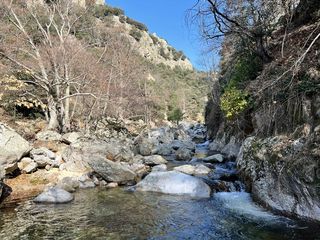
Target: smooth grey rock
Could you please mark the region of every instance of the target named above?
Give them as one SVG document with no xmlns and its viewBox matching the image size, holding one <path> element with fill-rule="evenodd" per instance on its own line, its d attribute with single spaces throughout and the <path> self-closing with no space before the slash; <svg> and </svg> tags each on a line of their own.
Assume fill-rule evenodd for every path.
<svg viewBox="0 0 320 240">
<path fill-rule="evenodd" d="M 151 155 L 153 156 L 148 156 L 144 157 L 144 164 L 150 165 L 152 166 L 156 165 L 165 164 L 167 163 L 167 160 L 162 157 L 163 156 L 157 155 Z"/>
<path fill-rule="evenodd" d="M 221 163 L 225 160 L 224 159 L 223 155 L 219 154 L 214 154 L 216 155 L 209 156 L 203 159 L 204 162 L 210 162 L 217 163 Z"/>
<path fill-rule="evenodd" d="M 163 193 L 167 194 L 182 195 L 187 195 L 192 197 L 201 198 L 206 198 L 210 197 L 211 190 L 209 186 L 201 180 L 195 177 L 178 172 L 174 171 L 167 172 L 152 172 L 145 178 L 134 187 L 138 191 L 147 191 Z"/>
<path fill-rule="evenodd" d="M 23 156 L 25 156 L 30 152 L 31 148 L 30 144 L 28 142 L 12 129 L 2 123 L 0 123 L 0 166 L 3 166 L 5 169 L 8 164 L 16 167 L 18 166 L 13 164 L 17 163 Z M 17 168 L 13 168 L 11 170 L 13 171 Z M 8 167 L 8 171 L 9 170 L 9 165 Z"/>
<path fill-rule="evenodd" d="M 165 164 L 160 164 L 162 165 L 157 165 L 152 168 L 152 172 L 156 172 L 167 171 L 167 165 Z"/>
<path fill-rule="evenodd" d="M 211 171 L 211 169 L 201 164 L 196 164 L 198 165 L 185 165 L 179 166 L 174 168 L 175 171 L 177 171 L 190 175 L 199 176 L 203 176 L 208 175 Z"/>
<path fill-rule="evenodd" d="M 70 193 L 66 191 L 63 189 L 57 187 L 53 187 L 42 193 L 33 200 L 36 203 L 52 203 L 56 204 L 61 203 L 67 203 L 71 202 L 74 198 L 74 196 Z"/>
</svg>

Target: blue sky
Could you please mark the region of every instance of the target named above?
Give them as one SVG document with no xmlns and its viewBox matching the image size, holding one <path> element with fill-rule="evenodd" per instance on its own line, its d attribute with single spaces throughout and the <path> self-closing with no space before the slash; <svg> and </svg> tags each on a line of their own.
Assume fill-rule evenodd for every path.
<svg viewBox="0 0 320 240">
<path fill-rule="evenodd" d="M 120 7 L 125 11 L 126 15 L 145 24 L 149 28 L 149 32 L 153 33 L 154 32 L 159 36 L 165 39 L 174 47 L 178 50 L 182 50 L 191 61 L 196 68 L 204 70 L 202 53 L 203 51 L 202 42 L 198 33 L 198 30 L 195 26 L 191 27 L 186 22 L 187 11 L 195 4 L 196 0 L 106 0 L 106 4 L 116 7 Z"/>
</svg>

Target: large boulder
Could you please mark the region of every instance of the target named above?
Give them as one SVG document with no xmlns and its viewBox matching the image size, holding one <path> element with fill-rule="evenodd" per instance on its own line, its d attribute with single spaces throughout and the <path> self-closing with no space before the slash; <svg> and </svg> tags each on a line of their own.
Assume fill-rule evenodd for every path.
<svg viewBox="0 0 320 240">
<path fill-rule="evenodd" d="M 242 145 L 240 153 L 237 159 L 237 164 L 241 174 L 247 185 L 252 191 L 253 198 L 261 203 L 265 206 L 283 214 L 320 221 L 320 210 L 319 177 L 317 175 L 320 164 L 320 153 L 319 151 L 320 135 L 310 140 L 311 144 L 305 143 L 303 147 L 296 148 L 296 141 L 286 136 L 277 136 L 264 139 L 260 139 L 253 137 L 247 138 Z"/>
<path fill-rule="evenodd" d="M 97 156 L 92 156 L 92 158 L 88 162 L 92 169 L 97 173 L 105 180 L 109 182 L 116 182 L 120 184 L 123 184 L 135 180 L 136 176 L 135 172 L 132 171 L 127 165 L 117 162 L 113 162 L 104 158 L 104 157 L 99 156 L 95 155 Z"/>
<path fill-rule="evenodd" d="M 138 191 L 146 191 L 163 193 L 167 194 L 182 195 L 187 195 L 192 197 L 201 198 L 206 198 L 210 197 L 211 190 L 209 186 L 201 180 L 195 177 L 178 172 L 174 171 L 167 172 L 152 172 L 145 178 L 134 187 Z"/>
<path fill-rule="evenodd" d="M 0 124 L 0 168 L 1 166 L 6 169 L 8 174 L 18 168 L 17 163 L 21 158 L 29 153 L 31 149 L 31 147 L 28 141 L 27 141 L 12 129 L 5 125 L 1 123 Z"/>
<path fill-rule="evenodd" d="M 107 142 L 99 140 L 92 140 L 75 144 L 71 144 L 70 146 L 66 148 L 62 155 L 62 157 L 65 162 L 62 166 L 63 169 L 70 171 L 83 172 L 90 171 L 91 167 L 87 164 L 92 161 L 94 156 L 99 156 L 114 161 L 134 162 L 134 154 L 131 148 L 130 143 L 125 140 L 111 140 Z"/>
<path fill-rule="evenodd" d="M 36 203 L 51 203 L 56 204 L 67 203 L 71 202 L 74 198 L 72 194 L 68 192 L 63 189 L 57 187 L 53 187 L 42 193 L 33 200 Z"/>
</svg>

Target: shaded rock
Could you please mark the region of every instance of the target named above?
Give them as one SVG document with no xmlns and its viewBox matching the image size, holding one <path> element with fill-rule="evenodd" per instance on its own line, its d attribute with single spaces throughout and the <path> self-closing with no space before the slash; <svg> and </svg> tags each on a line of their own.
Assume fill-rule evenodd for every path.
<svg viewBox="0 0 320 240">
<path fill-rule="evenodd" d="M 157 154 L 164 156 L 167 156 L 173 154 L 174 151 L 171 145 L 167 144 L 161 144 L 157 146 L 157 151 L 156 149 Z"/>
<path fill-rule="evenodd" d="M 17 163 L 22 157 L 27 155 L 30 152 L 31 148 L 30 144 L 17 133 L 12 129 L 1 123 L 0 124 L 0 166 L 2 166 L 7 169 L 7 173 L 11 173 L 13 171 L 17 169 L 17 165 L 14 163 Z"/>
<path fill-rule="evenodd" d="M 187 148 L 180 148 L 176 151 L 175 155 L 177 160 L 186 161 L 190 160 L 192 159 L 192 155 L 191 151 Z"/>
<path fill-rule="evenodd" d="M 62 141 L 63 138 L 62 138 L 61 134 L 58 133 L 54 131 L 48 130 L 47 131 L 43 131 L 36 134 L 36 139 L 42 141 Z"/>
<path fill-rule="evenodd" d="M 159 165 L 157 165 L 152 168 L 152 172 L 156 172 L 167 171 L 167 165 L 163 164 Z"/>
<path fill-rule="evenodd" d="M 74 198 L 72 194 L 68 192 L 63 189 L 57 187 L 53 187 L 42 193 L 33 200 L 36 203 L 56 203 L 54 204 L 62 203 L 66 203 L 71 202 Z"/>
<path fill-rule="evenodd" d="M 238 144 L 235 138 L 236 137 L 232 137 L 227 145 L 224 146 L 221 151 L 228 159 L 236 159 L 240 151 L 240 144 Z"/>
<path fill-rule="evenodd" d="M 219 154 L 214 154 L 216 155 L 209 156 L 203 159 L 201 159 L 205 162 L 220 163 L 221 163 L 225 160 L 224 159 L 223 155 Z"/>
<path fill-rule="evenodd" d="M 182 195 L 187 195 L 193 197 L 202 198 L 206 198 L 210 197 L 211 190 L 209 186 L 199 179 L 185 174 L 173 171 L 167 172 L 152 172 L 145 178 L 134 187 L 138 191 L 147 191 L 163 193 L 167 194 Z"/>
<path fill-rule="evenodd" d="M 198 165 L 185 165 L 179 166 L 174 168 L 175 171 L 178 171 L 187 174 L 197 176 L 201 176 L 208 175 L 211 171 L 211 169 L 201 164 L 196 164 Z"/>
<path fill-rule="evenodd" d="M 157 155 L 151 155 L 153 156 L 148 156 L 144 157 L 144 164 L 146 164 L 152 166 L 156 165 L 165 164 L 167 163 L 167 160 L 162 157 L 163 156 Z"/>
</svg>

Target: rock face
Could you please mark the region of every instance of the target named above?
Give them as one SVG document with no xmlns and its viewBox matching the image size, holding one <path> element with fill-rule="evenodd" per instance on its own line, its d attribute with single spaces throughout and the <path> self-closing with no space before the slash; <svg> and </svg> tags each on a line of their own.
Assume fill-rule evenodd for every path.
<svg viewBox="0 0 320 240">
<path fill-rule="evenodd" d="M 320 206 L 319 177 L 318 170 L 320 165 L 319 150 L 315 145 L 301 147 L 298 143 L 285 136 L 270 137 L 263 140 L 252 137 L 246 139 L 242 146 L 240 153 L 237 159 L 237 163 L 243 178 L 247 180 L 247 184 L 251 190 L 254 198 L 267 207 L 284 214 L 320 221 Z M 302 138 L 300 143 L 306 145 Z M 318 135 L 318 140 L 313 141 L 320 142 Z"/>
<path fill-rule="evenodd" d="M 195 177 L 190 176 L 185 174 L 173 171 L 167 172 L 154 172 L 150 173 L 147 177 L 136 185 L 135 188 L 138 191 L 147 191 L 163 193 L 167 194 L 182 195 L 187 195 L 192 197 L 201 198 L 206 198 L 210 197 L 211 190 L 210 187 L 201 180 Z"/>
<path fill-rule="evenodd" d="M 13 130 L 5 125 L 1 123 L 0 124 L 0 167 L 3 166 L 4 168 L 8 168 L 9 172 L 6 173 L 10 173 L 10 171 L 14 171 L 17 167 L 16 163 L 24 156 L 28 154 L 30 152 L 31 148 L 30 144 L 17 133 Z"/>
<path fill-rule="evenodd" d="M 39 203 L 51 203 L 58 204 L 71 202 L 74 198 L 73 195 L 66 191 L 60 188 L 54 187 L 55 188 L 50 188 L 50 189 L 42 193 L 33 200 L 34 202 Z"/>
</svg>

